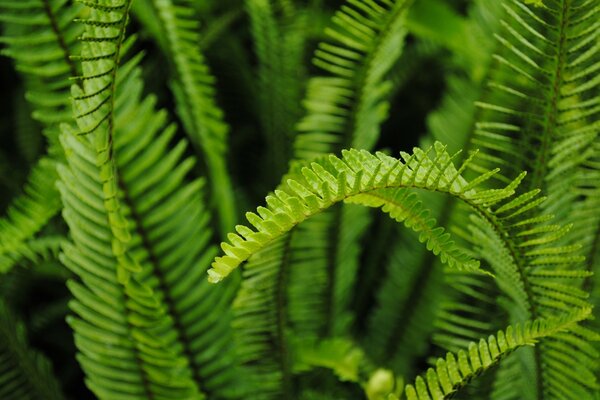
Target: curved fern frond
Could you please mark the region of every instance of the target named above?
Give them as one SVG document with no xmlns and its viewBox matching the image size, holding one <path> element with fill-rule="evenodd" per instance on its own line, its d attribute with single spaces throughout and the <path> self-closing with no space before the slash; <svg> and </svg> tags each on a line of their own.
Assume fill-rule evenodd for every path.
<svg viewBox="0 0 600 400">
<path fill-rule="evenodd" d="M 176 99 L 178 112 L 184 124 L 185 129 L 193 144 L 201 149 L 207 168 L 207 173 L 212 195 L 213 207 L 218 211 L 220 228 L 223 234 L 234 226 L 236 215 L 233 190 L 226 164 L 228 127 L 224 120 L 222 111 L 217 105 L 215 100 L 214 79 L 199 48 L 200 39 L 199 26 L 195 12 L 187 0 L 154 0 L 153 4 L 157 11 L 163 40 L 170 60 L 172 60 L 174 75 L 171 85 Z"/>
<path fill-rule="evenodd" d="M 380 124 L 386 119 L 389 107 L 388 98 L 392 84 L 386 76 L 401 54 L 405 32 L 404 22 L 411 0 L 370 0 L 361 2 L 350 0 L 333 16 L 333 26 L 325 31 L 330 42 L 320 43 L 315 55 L 314 64 L 332 75 L 312 78 L 309 82 L 305 104 L 307 114 L 296 127 L 299 132 L 295 142 L 295 158 L 312 160 L 322 154 L 336 152 L 343 148 L 350 147 L 371 150 L 378 138 Z"/>
<path fill-rule="evenodd" d="M 39 399 L 60 400 L 64 398 L 58 383 L 53 375 L 51 365 L 45 357 L 31 349 L 27 341 L 24 325 L 19 323 L 3 301 L 0 301 L 0 398 L 8 400 L 27 400 Z"/>
<path fill-rule="evenodd" d="M 481 339 L 478 343 L 474 342 L 470 343 L 467 350 L 461 350 L 456 354 L 448 353 L 446 357 L 438 359 L 434 368 L 430 368 L 426 374 L 418 377 L 413 385 L 407 385 L 405 390 L 406 398 L 412 400 L 448 399 L 472 380 L 498 363 L 505 357 L 520 347 L 535 345 L 540 339 L 552 336 L 556 336 L 575 328 L 577 323 L 589 317 L 591 313 L 591 308 L 583 308 L 572 313 L 559 317 L 540 319 L 512 326 L 503 331 L 499 331 L 495 336 L 490 336 L 487 340 Z"/>
<path fill-rule="evenodd" d="M 469 182 L 460 175 L 470 160 L 457 170 L 452 163 L 452 157 L 447 154 L 443 145 L 436 143 L 434 155 L 430 156 L 431 148 L 427 152 L 415 147 L 413 156 L 404 153 L 405 162 L 379 153 L 375 156 L 365 151 L 350 150 L 343 152 L 342 159 L 332 155 L 325 161 L 315 162 L 302 169 L 302 174 L 290 180 L 272 195 L 267 197 L 267 207 L 258 207 L 258 214 L 247 212 L 248 221 L 255 227 L 256 231 L 240 225 L 236 227 L 238 234 L 229 234 L 230 243 L 222 243 L 224 256 L 216 258 L 209 273 L 210 282 L 218 282 L 252 255 L 306 219 L 341 201 L 349 201 L 373 203 L 357 196 L 377 195 L 389 202 L 388 209 L 394 219 L 406 221 L 406 225 L 420 233 L 432 251 L 443 254 L 442 259 L 456 266 L 467 260 L 455 254 L 448 236 L 441 228 L 435 228 L 432 220 L 427 218 L 426 212 L 412 214 L 409 209 L 393 204 L 393 198 L 382 189 L 416 188 L 447 193 L 461 199 L 473 207 L 490 221 L 501 223 L 489 208 L 512 196 L 521 177 L 500 190 L 477 191 L 477 186 L 494 175 L 496 171 L 490 171 Z M 477 266 L 468 260 L 463 268 L 472 269 Z M 519 203 L 509 203 L 505 207 L 517 207 Z M 378 206 L 384 203 L 377 201 Z"/>
</svg>

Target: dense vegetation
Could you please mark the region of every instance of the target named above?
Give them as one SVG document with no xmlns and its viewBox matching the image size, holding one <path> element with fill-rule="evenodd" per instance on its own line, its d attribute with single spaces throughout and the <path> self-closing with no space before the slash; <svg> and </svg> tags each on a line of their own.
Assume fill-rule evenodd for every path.
<svg viewBox="0 0 600 400">
<path fill-rule="evenodd" d="M 600 265 L 600 3 L 596 0 L 218 0 L 0 0 L 1 47 L 0 192 L 4 216 L 0 221 L 0 399 L 371 399 L 600 399 L 598 337 L 594 307 L 599 301 L 597 271 Z"/>
</svg>

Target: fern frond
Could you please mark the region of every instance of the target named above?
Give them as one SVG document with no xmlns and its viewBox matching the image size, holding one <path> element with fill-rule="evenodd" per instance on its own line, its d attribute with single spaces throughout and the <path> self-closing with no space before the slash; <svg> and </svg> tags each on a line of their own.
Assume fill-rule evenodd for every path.
<svg viewBox="0 0 600 400">
<path fill-rule="evenodd" d="M 290 274 L 289 243 L 294 234 L 283 236 L 256 254 L 256 258 L 247 264 L 242 276 L 242 283 L 233 305 L 234 320 L 233 325 L 239 357 L 244 366 L 244 374 L 248 387 L 247 395 L 251 398 L 269 399 L 286 398 L 292 396 L 291 336 L 288 327 L 287 315 L 289 314 L 286 292 Z"/>
<path fill-rule="evenodd" d="M 130 2 L 114 2 L 110 4 L 89 3 L 89 18 L 81 22 L 87 27 L 82 39 L 83 89 L 73 88 L 78 129 L 64 128 L 63 143 L 68 156 L 69 168 L 61 168 L 61 190 L 65 207 L 64 215 L 69 225 L 74 243 L 65 248 L 63 261 L 83 281 L 68 283 L 75 297 L 72 308 L 80 317 L 69 319 L 76 333 L 76 342 L 81 353 L 79 359 L 88 376 L 88 386 L 101 398 L 112 398 L 130 395 L 136 398 L 153 397 L 187 399 L 204 398 L 204 392 L 229 397 L 239 390 L 228 374 L 235 374 L 230 348 L 228 318 L 214 320 L 226 313 L 231 287 L 216 292 L 208 285 L 197 281 L 205 270 L 201 265 L 210 259 L 208 216 L 201 203 L 200 182 L 184 185 L 184 179 L 193 164 L 193 159 L 181 160 L 184 142 L 169 151 L 167 146 L 175 130 L 165 127 L 165 113 L 155 113 L 153 97 L 140 101 L 143 89 L 137 68 L 138 56 L 118 69 L 122 51 L 131 43 L 123 40 Z M 222 343 L 206 351 L 204 344 L 215 340 Z M 196 283 L 206 289 L 191 292 L 188 286 Z M 104 346 L 107 342 L 115 345 L 111 350 Z M 218 355 L 213 351 L 217 347 L 222 353 Z"/>
<path fill-rule="evenodd" d="M 251 32 L 258 61 L 257 94 L 260 101 L 260 123 L 265 140 L 267 177 L 277 179 L 285 172 L 290 155 L 291 139 L 289 135 L 301 113 L 300 102 L 304 72 L 302 66 L 305 46 L 307 21 L 304 15 L 298 11 L 288 2 L 281 2 L 270 0 L 246 0 L 245 5 L 251 24 Z"/>
<path fill-rule="evenodd" d="M 55 195 L 56 163 L 52 158 L 43 157 L 33 169 L 29 176 L 23 195 L 17 198 L 8 209 L 6 218 L 0 219 L 0 275 L 7 272 L 24 257 L 29 258 L 38 254 L 30 244 L 35 241 L 34 236 L 60 209 L 60 199 Z M 39 251 L 43 249 L 38 246 Z"/>
<path fill-rule="evenodd" d="M 202 278 L 215 251 L 210 246 L 209 214 L 200 202 L 202 181 L 185 184 L 185 177 L 194 163 L 192 159 L 181 159 L 186 144 L 181 142 L 170 151 L 168 145 L 174 134 L 172 127 L 165 128 L 166 113 L 154 111 L 155 100 L 151 97 L 141 102 L 142 87 L 138 70 L 127 64 L 119 73 L 119 82 L 115 106 L 115 160 L 120 171 L 118 193 L 124 218 L 133 235 L 126 254 L 132 262 L 129 280 L 124 280 L 120 273 L 122 264 L 120 249 L 115 247 L 109 212 L 105 209 L 102 178 L 95 162 L 95 152 L 89 143 L 70 134 L 64 137 L 70 168 L 61 170 L 63 198 L 66 218 L 75 244 L 64 247 L 64 262 L 82 281 L 68 284 L 76 299 L 71 307 L 80 317 L 70 321 L 76 332 L 76 342 L 81 353 L 80 360 L 88 375 L 89 385 L 100 398 L 112 398 L 131 392 L 142 398 L 153 396 L 164 398 L 204 398 L 200 392 L 225 398 L 239 395 L 227 309 L 234 285 L 216 291 Z M 107 339 L 119 346 L 118 352 L 102 347 Z"/>
<path fill-rule="evenodd" d="M 4 274 L 8 271 L 15 265 L 23 263 L 23 262 L 37 264 L 44 260 L 55 258 L 58 254 L 64 239 L 63 237 L 56 235 L 49 235 L 29 240 L 28 241 L 19 243 L 18 250 L 12 253 L 0 255 L 0 269 Z"/>
<path fill-rule="evenodd" d="M 426 374 L 418 377 L 413 385 L 407 385 L 405 390 L 406 398 L 412 400 L 447 399 L 479 375 L 498 363 L 510 353 L 522 346 L 535 345 L 540 339 L 561 334 L 575 327 L 576 323 L 589 317 L 591 312 L 590 308 L 584 308 L 572 313 L 559 317 L 538 320 L 510 326 L 505 331 L 500 331 L 494 336 L 490 336 L 487 340 L 481 339 L 479 343 L 471 342 L 466 350 L 461 350 L 456 354 L 448 353 L 446 357 L 437 360 L 435 368 L 430 368 Z"/>
<path fill-rule="evenodd" d="M 501 31 L 495 36 L 504 49 L 495 56 L 495 69 L 489 83 L 489 92 L 478 104 L 482 111 L 473 143 L 474 147 L 485 149 L 486 156 L 480 160 L 502 166 L 508 179 L 520 170 L 528 170 L 531 174 L 525 186 L 527 190 L 541 188 L 545 193 L 560 192 L 570 196 L 552 196 L 546 207 L 563 213 L 566 207 L 559 205 L 573 203 L 572 189 L 574 182 L 569 175 L 591 155 L 590 145 L 597 135 L 600 112 L 595 98 L 600 82 L 595 74 L 598 66 L 600 51 L 596 44 L 597 30 L 597 17 L 600 13 L 600 7 L 594 2 L 583 0 L 551 2 L 540 6 L 528 6 L 517 0 L 503 1 L 506 14 Z M 528 148 L 526 153 L 514 150 Z"/>
<path fill-rule="evenodd" d="M 560 313 L 569 312 L 575 308 L 587 307 L 587 294 L 578 288 L 577 282 L 585 277 L 588 273 L 574 269 L 584 260 L 579 254 L 579 246 L 562 246 L 561 242 L 570 228 L 557 225 L 539 225 L 540 221 L 547 222 L 546 218 L 534 217 L 514 224 L 509 234 L 516 238 L 524 238 L 504 245 L 491 235 L 491 227 L 484 228 L 480 221 L 475 220 L 471 229 L 472 239 L 485 261 L 491 265 L 496 275 L 498 284 L 504 295 L 510 299 L 510 303 L 506 306 L 512 320 L 518 321 L 530 318 L 547 318 Z M 550 376 L 561 374 L 564 367 L 562 363 L 557 361 L 556 356 L 569 357 L 578 367 L 582 376 L 593 376 L 593 371 L 598 368 L 598 363 L 589 361 L 594 351 L 590 349 L 589 345 L 578 340 L 582 327 L 578 327 L 571 333 L 565 334 L 555 340 L 550 339 L 535 347 L 530 355 L 523 355 L 522 360 L 524 367 L 522 373 L 527 372 L 528 387 L 535 381 L 535 396 L 539 398 L 560 396 L 576 399 L 598 387 L 594 378 L 581 382 L 572 382 L 566 392 L 563 385 Z M 531 192 L 522 195 L 500 208 L 501 214 L 517 214 L 517 218 L 528 210 L 528 206 L 519 206 L 521 211 L 514 211 L 511 206 L 524 202 Z M 523 227 L 528 223 L 531 227 Z"/>
<path fill-rule="evenodd" d="M 446 233 L 440 228 L 435 228 L 432 220 L 427 218 L 427 213 L 419 207 L 414 214 L 400 205 L 394 204 L 392 198 L 385 195 L 384 189 L 418 188 L 446 193 L 459 198 L 473 207 L 490 221 L 501 224 L 489 208 L 512 195 L 521 178 L 516 180 L 503 189 L 490 191 L 477 191 L 476 187 L 492 176 L 497 171 L 490 171 L 469 182 L 460 175 L 464 168 L 457 170 L 452 163 L 452 158 L 447 154 L 443 145 L 436 143 L 434 155 L 430 157 L 429 152 L 415 148 L 412 156 L 404 155 L 404 162 L 380 153 L 376 156 L 364 151 L 351 150 L 343 152 L 342 159 L 332 155 L 327 160 L 313 163 L 294 179 L 290 179 L 273 195 L 267 197 L 267 207 L 258 207 L 258 214 L 247 213 L 248 221 L 255 227 L 256 231 L 240 225 L 236 227 L 238 234 L 229 234 L 230 243 L 222 243 L 224 256 L 216 258 L 209 273 L 211 282 L 218 282 L 253 254 L 303 221 L 338 202 L 345 201 L 366 202 L 360 197 L 374 193 L 390 203 L 388 210 L 394 219 L 404 221 L 412 229 L 421 233 L 421 240 L 427 240 L 429 249 L 437 254 L 441 254 L 442 260 L 456 266 L 462 265 L 466 269 L 476 268 L 476 264 L 468 260 L 454 250 Z M 380 206 L 382 202 L 373 203 L 369 200 L 366 205 L 376 204 Z"/>
<path fill-rule="evenodd" d="M 411 1 L 372 0 L 360 2 L 350 0 L 333 16 L 333 26 L 326 30 L 329 42 L 320 43 L 315 55 L 314 64 L 323 70 L 329 72 L 331 76 L 315 77 L 309 81 L 306 99 L 304 103 L 308 113 L 297 126 L 299 133 L 295 142 L 295 150 L 296 158 L 312 160 L 319 155 L 338 151 L 343 148 L 350 147 L 371 150 L 378 138 L 380 124 L 387 118 L 388 108 L 388 97 L 392 85 L 386 76 L 401 54 L 405 31 L 404 20 Z"/>
<path fill-rule="evenodd" d="M 157 11 L 157 15 L 160 21 L 161 35 L 173 66 L 174 76 L 171 84 L 175 97 L 179 114 L 184 124 L 185 129 L 194 145 L 201 149 L 211 190 L 212 206 L 219 212 L 219 226 L 223 234 L 234 226 L 236 215 L 233 190 L 226 164 L 228 127 L 224 120 L 222 110 L 217 106 L 215 98 L 214 79 L 199 48 L 200 39 L 199 26 L 195 13 L 188 0 L 157 0 L 152 3 Z"/>
<path fill-rule="evenodd" d="M 71 5 L 61 0 L 37 0 L 24 3 L 17 0 L 1 0 L 0 5 L 0 21 L 4 22 L 5 32 L 0 41 L 7 46 L 1 53 L 15 59 L 16 68 L 25 78 L 27 99 L 34 107 L 33 117 L 42 123 L 52 151 L 59 150 L 53 146 L 58 146 L 58 125 L 63 122 L 70 122 L 72 118 L 69 95 L 70 77 L 78 75 L 78 68 L 71 58 L 78 48 L 77 37 L 81 32 L 81 27 L 71 22 L 80 14 L 82 8 L 78 5 Z"/>
<path fill-rule="evenodd" d="M 411 232 L 398 232 L 391 243 L 396 244 L 385 265 L 386 273 L 376 295 L 376 306 L 370 314 L 367 333 L 363 343 L 369 354 L 378 365 L 387 366 L 397 375 L 407 378 L 415 375 L 415 360 L 425 355 L 429 347 L 429 340 L 434 330 L 437 311 L 447 295 L 442 271 L 433 267 L 435 256 L 424 248 L 418 241 L 418 234 Z"/>
<path fill-rule="evenodd" d="M 51 365 L 45 357 L 31 349 L 27 341 L 24 325 L 18 321 L 3 301 L 0 301 L 0 398 L 8 400 L 15 400 L 42 399 L 57 400 L 64 399 L 61 389 L 53 374 Z"/>
</svg>

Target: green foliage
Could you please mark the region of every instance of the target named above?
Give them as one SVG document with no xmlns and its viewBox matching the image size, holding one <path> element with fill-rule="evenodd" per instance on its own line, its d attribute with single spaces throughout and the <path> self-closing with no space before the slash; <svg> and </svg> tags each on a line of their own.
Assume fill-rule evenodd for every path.
<svg viewBox="0 0 600 400">
<path fill-rule="evenodd" d="M 37 352 L 31 349 L 28 343 L 24 325 L 15 319 L 13 313 L 4 302 L 0 302 L 0 394 L 3 399 L 11 400 L 44 399 L 60 400 L 64 398 L 59 385 L 54 376 L 48 360 Z"/>
<path fill-rule="evenodd" d="M 6 90 L 0 121 L 0 187 L 6 208 L 0 222 L 0 399 L 366 399 L 370 400 L 463 398 L 505 400 L 586 399 L 600 396 L 598 328 L 600 241 L 600 4 L 591 0 L 502 1 L 398 0 L 295 1 L 291 0 L 229 0 L 202 2 L 183 0 L 0 0 L 1 83 Z M 245 208 L 257 210 L 246 214 L 247 226 L 237 221 Z"/>
</svg>

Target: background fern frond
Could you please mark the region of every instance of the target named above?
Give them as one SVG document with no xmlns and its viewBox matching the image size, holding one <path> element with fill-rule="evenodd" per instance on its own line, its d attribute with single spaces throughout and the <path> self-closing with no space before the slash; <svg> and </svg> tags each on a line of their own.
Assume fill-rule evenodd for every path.
<svg viewBox="0 0 600 400">
<path fill-rule="evenodd" d="M 258 65 L 256 90 L 260 104 L 260 126 L 265 139 L 264 145 L 266 158 L 266 174 L 273 183 L 286 171 L 291 152 L 292 139 L 290 134 L 296 121 L 301 114 L 300 101 L 305 73 L 302 64 L 305 48 L 307 20 L 301 11 L 292 6 L 290 2 L 281 2 L 269 0 L 246 0 L 245 4 L 250 23 Z"/>
<path fill-rule="evenodd" d="M 41 399 L 48 399 L 57 400 L 64 399 L 60 386 L 53 374 L 51 365 L 43 355 L 32 349 L 28 343 L 24 326 L 15 317 L 4 302 L 0 300 L 0 396 L 4 399 L 10 400 Z"/>
<path fill-rule="evenodd" d="M 411 1 L 401 1 L 391 2 L 370 0 L 362 3 L 349 1 L 332 18 L 332 27 L 326 30 L 329 40 L 320 44 L 315 54 L 314 63 L 323 70 L 329 72 L 329 76 L 311 78 L 308 84 L 307 95 L 304 104 L 308 112 L 296 127 L 299 133 L 294 145 L 296 158 L 310 160 L 322 154 L 338 151 L 347 147 L 371 150 L 379 134 L 379 126 L 387 117 L 391 84 L 386 75 L 401 54 L 405 31 L 404 20 Z"/>
<path fill-rule="evenodd" d="M 213 202 L 212 206 L 218 211 L 219 228 L 223 233 L 233 228 L 236 215 L 233 189 L 227 167 L 228 132 L 229 128 L 224 119 L 222 110 L 217 106 L 215 98 L 214 79 L 199 48 L 200 38 L 198 16 L 187 1 L 154 1 L 153 6 L 156 10 L 156 15 L 161 22 L 158 36 L 164 43 L 165 50 L 172 63 L 173 76 L 171 84 L 180 117 L 191 141 L 199 150 L 206 165 L 206 170 L 211 190 Z"/>
<path fill-rule="evenodd" d="M 4 32 L 0 40 L 6 47 L 2 50 L 2 54 L 12 58 L 15 62 L 16 68 L 24 78 L 27 101 L 31 104 L 34 118 L 42 125 L 48 148 L 48 154 L 39 159 L 37 163 L 31 170 L 23 194 L 16 198 L 8 209 L 6 217 L 0 220 L 0 255 L 2 259 L 0 271 L 5 272 L 26 253 L 33 254 L 34 250 L 25 242 L 33 240 L 36 235 L 60 209 L 59 195 L 55 188 L 55 183 L 57 179 L 55 162 L 61 158 L 61 152 L 58 140 L 58 124 L 72 120 L 69 95 L 70 77 L 77 74 L 78 68 L 70 58 L 77 49 L 77 36 L 82 30 L 71 23 L 73 19 L 80 11 L 80 7 L 76 5 L 71 6 L 62 1 L 37 1 L 25 3 L 9 0 L 2 0 L 0 4 L 0 22 L 4 23 Z"/>
</svg>

